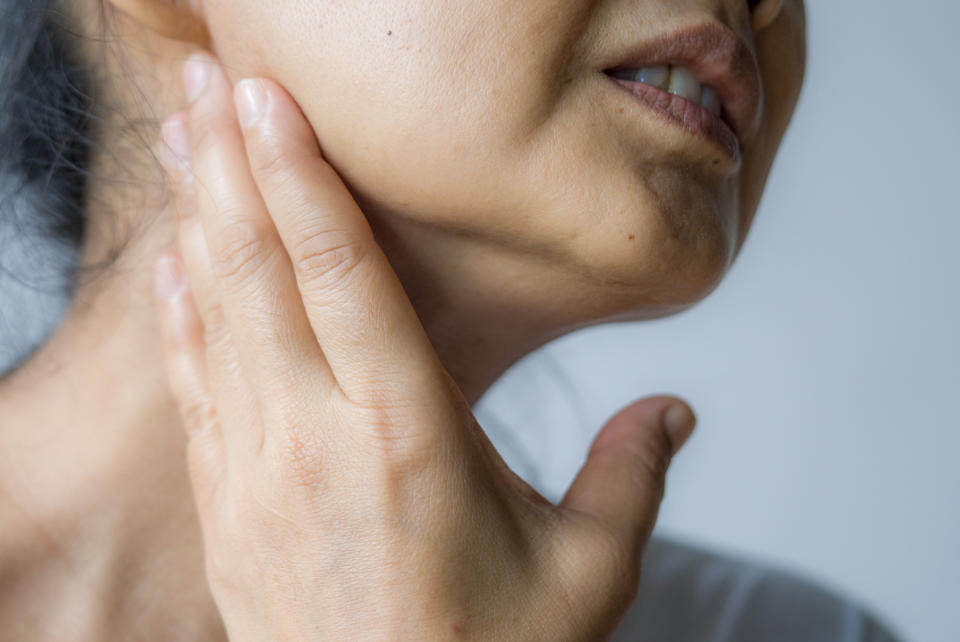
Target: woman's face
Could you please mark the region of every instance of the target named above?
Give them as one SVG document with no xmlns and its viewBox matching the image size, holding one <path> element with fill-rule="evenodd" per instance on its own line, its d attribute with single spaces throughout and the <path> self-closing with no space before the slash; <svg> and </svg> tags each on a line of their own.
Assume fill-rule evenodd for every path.
<svg viewBox="0 0 960 642">
<path fill-rule="evenodd" d="M 739 249 L 751 221 L 777 147 L 795 106 L 805 69 L 803 0 L 785 0 L 775 21 L 755 33 L 747 0 L 315 0 L 204 0 L 203 9 L 216 52 L 236 76 L 267 75 L 282 83 L 300 104 L 330 159 L 364 207 L 377 208 L 379 215 L 411 220 L 549 265 L 569 269 L 592 284 L 591 297 L 602 296 L 604 285 L 621 296 L 628 291 L 640 318 L 658 307 L 693 304 L 716 286 Z M 677 29 L 706 23 L 723 24 L 752 51 L 761 82 L 761 109 L 737 160 L 724 156 L 720 148 L 654 113 L 603 72 L 622 63 L 630 51 Z"/>
</svg>

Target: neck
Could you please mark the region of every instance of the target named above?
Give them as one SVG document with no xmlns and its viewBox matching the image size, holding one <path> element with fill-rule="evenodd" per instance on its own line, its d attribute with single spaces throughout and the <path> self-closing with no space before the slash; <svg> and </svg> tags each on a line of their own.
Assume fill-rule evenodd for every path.
<svg viewBox="0 0 960 642">
<path fill-rule="evenodd" d="M 210 639 L 222 634 L 219 619 L 204 582 L 201 541 L 186 470 L 184 433 L 168 388 L 151 293 L 152 262 L 175 236 L 158 217 L 149 234 L 132 244 L 107 273 L 78 288 L 66 317 L 51 338 L 33 357 L 0 383 L 0 599 L 0 639 L 121 639 L 139 633 L 175 640 Z M 457 265 L 450 253 L 469 254 L 469 245 L 440 244 L 433 231 L 407 224 L 391 228 L 378 223 L 377 236 L 397 270 L 443 362 L 472 406 L 510 365 L 550 337 L 537 322 L 498 302 L 494 258 L 484 280 L 442 270 L 441 265 Z M 92 248 L 83 256 L 96 261 Z"/>
<path fill-rule="evenodd" d="M 147 174 L 153 166 L 145 156 L 131 157 L 156 131 L 134 132 L 123 126 L 102 126 L 100 154 L 91 161 L 92 176 L 124 177 L 111 183 L 94 179 L 88 188 L 87 228 L 83 265 L 111 264 L 107 271 L 79 283 L 66 316 L 55 333 L 26 363 L 0 382 L 0 639 L 61 640 L 143 639 L 208 640 L 225 637 L 204 577 L 201 540 L 186 469 L 184 433 L 168 386 L 152 296 L 153 259 L 174 244 L 173 224 L 156 211 L 132 211 L 128 204 L 161 200 L 141 191 L 160 185 Z M 549 340 L 602 315 L 583 301 L 534 302 L 531 289 L 558 276 L 541 258 L 509 253 L 479 240 L 424 225 L 361 202 L 379 242 L 399 276 L 441 360 L 471 405 L 517 360 Z M 152 60 L 140 62 L 158 86 L 145 86 L 157 114 L 169 113 L 176 105 L 179 65 L 155 69 Z M 118 257 L 110 241 L 135 232 Z M 121 96 L 109 96 L 119 114 L 129 112 Z M 119 193 L 123 185 L 133 185 L 137 192 Z M 128 142 L 117 138 L 122 130 L 130 135 Z"/>
<path fill-rule="evenodd" d="M 162 355 L 151 335 L 156 331 L 139 288 L 112 287 L 93 297 L 81 290 L 57 332 L 31 359 L 0 384 L 0 543 L 0 639 L 130 639 L 137 633 L 177 640 L 194 639 L 183 633 L 187 628 L 208 639 L 220 629 L 219 620 L 203 585 L 195 581 L 203 576 L 200 540 L 183 455 L 185 444 L 163 378 Z M 113 275 L 100 283 L 120 281 Z"/>
</svg>

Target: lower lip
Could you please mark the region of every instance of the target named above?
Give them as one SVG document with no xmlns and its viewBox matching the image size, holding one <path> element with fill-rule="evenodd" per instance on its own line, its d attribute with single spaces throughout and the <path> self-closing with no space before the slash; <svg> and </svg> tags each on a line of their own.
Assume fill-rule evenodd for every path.
<svg viewBox="0 0 960 642">
<path fill-rule="evenodd" d="M 726 122 L 705 108 L 687 99 L 650 85 L 607 76 L 652 110 L 667 117 L 673 122 L 690 132 L 713 143 L 723 150 L 727 158 L 732 161 L 740 161 L 740 147 L 738 137 Z"/>
</svg>

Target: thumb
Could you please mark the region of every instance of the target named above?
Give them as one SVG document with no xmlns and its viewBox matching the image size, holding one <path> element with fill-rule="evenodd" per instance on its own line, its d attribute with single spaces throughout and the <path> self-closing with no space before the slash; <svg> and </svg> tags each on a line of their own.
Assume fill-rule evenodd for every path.
<svg viewBox="0 0 960 642">
<path fill-rule="evenodd" d="M 587 460 L 560 503 L 561 507 L 588 514 L 597 518 L 612 532 L 620 537 L 626 549 L 640 555 L 653 529 L 664 490 L 666 472 L 673 456 L 690 436 L 697 419 L 687 403 L 674 397 L 657 396 L 640 400 L 623 409 L 608 422 L 593 441 Z"/>
</svg>

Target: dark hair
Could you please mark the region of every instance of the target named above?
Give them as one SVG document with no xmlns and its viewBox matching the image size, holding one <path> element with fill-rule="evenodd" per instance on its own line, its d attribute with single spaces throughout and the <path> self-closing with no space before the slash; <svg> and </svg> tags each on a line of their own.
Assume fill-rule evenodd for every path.
<svg viewBox="0 0 960 642">
<path fill-rule="evenodd" d="M 60 321 L 54 306 L 62 311 L 71 296 L 85 225 L 84 205 L 91 130 L 93 122 L 90 77 L 70 45 L 63 19 L 52 0 L 0 0 L 0 374 L 18 365 L 40 346 Z"/>
</svg>

